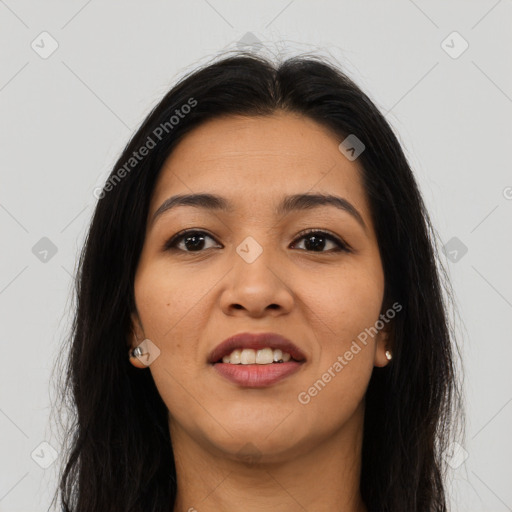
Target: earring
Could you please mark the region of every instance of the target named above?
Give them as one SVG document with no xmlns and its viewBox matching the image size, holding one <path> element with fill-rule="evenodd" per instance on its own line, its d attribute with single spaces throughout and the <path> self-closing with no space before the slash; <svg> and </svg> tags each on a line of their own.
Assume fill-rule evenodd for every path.
<svg viewBox="0 0 512 512">
<path fill-rule="evenodd" d="M 141 348 L 139 347 L 137 347 L 134 349 L 129 353 L 130 357 L 136 358 L 140 356 L 142 356 L 143 352 Z"/>
<path fill-rule="evenodd" d="M 146 338 L 136 347 L 132 350 L 128 351 L 130 363 L 139 368 L 144 368 L 149 366 L 160 354 L 160 350 L 157 345 L 153 343 L 150 339 Z M 144 356 L 144 361 L 142 360 L 142 356 Z"/>
<path fill-rule="evenodd" d="M 389 362 L 392 358 L 392 355 L 390 351 L 388 350 L 386 350 L 385 355 L 386 358 Z"/>
<path fill-rule="evenodd" d="M 137 347 L 132 350 L 129 350 L 128 354 L 130 363 L 135 367 L 141 369 L 146 368 L 146 365 L 138 358 L 143 355 L 143 351 L 141 347 Z"/>
</svg>

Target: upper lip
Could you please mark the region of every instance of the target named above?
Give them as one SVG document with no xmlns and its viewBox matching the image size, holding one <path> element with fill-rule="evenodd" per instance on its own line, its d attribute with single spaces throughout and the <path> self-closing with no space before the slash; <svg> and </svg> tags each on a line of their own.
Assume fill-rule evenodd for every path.
<svg viewBox="0 0 512 512">
<path fill-rule="evenodd" d="M 247 332 L 234 335 L 228 338 L 218 345 L 209 355 L 208 362 L 213 364 L 222 359 L 225 355 L 229 355 L 234 349 L 252 349 L 256 350 L 268 347 L 275 349 L 280 349 L 284 352 L 289 353 L 292 358 L 297 361 L 304 361 L 305 357 L 302 351 L 293 343 L 288 339 L 278 334 L 269 332 L 267 333 L 249 333 Z"/>
</svg>

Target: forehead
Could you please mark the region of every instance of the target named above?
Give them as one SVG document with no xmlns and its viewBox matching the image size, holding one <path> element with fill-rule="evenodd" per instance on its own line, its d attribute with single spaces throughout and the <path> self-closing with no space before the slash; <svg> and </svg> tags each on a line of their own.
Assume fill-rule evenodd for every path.
<svg viewBox="0 0 512 512">
<path fill-rule="evenodd" d="M 227 197 L 241 208 L 267 202 L 275 204 L 278 199 L 285 195 L 310 192 L 333 193 L 344 196 L 364 210 L 367 206 L 361 179 L 361 168 L 357 161 L 349 161 L 337 148 L 343 139 L 310 118 L 286 112 L 279 112 L 272 115 L 255 117 L 227 116 L 207 121 L 189 133 L 179 142 L 162 167 L 152 199 L 151 212 L 155 211 L 161 203 L 171 195 L 204 192 L 216 193 Z"/>
</svg>

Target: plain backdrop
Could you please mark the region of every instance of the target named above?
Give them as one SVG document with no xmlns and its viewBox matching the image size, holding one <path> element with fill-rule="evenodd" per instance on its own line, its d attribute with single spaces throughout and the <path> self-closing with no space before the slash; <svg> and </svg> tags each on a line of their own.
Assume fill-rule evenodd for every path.
<svg viewBox="0 0 512 512">
<path fill-rule="evenodd" d="M 193 0 L 188 2 L 87 0 L 55 1 L 0 0 L 0 207 L 1 245 L 0 294 L 2 367 L 0 377 L 0 512 L 45 511 L 56 484 L 56 469 L 64 449 L 50 422 L 51 372 L 71 319 L 72 276 L 95 204 L 94 188 L 102 185 L 124 145 L 147 114 L 179 77 L 209 60 L 224 49 L 251 48 L 287 56 L 309 51 L 334 58 L 377 104 L 398 135 L 416 175 L 433 221 L 447 250 L 442 255 L 453 282 L 462 326 L 459 330 L 464 359 L 468 430 L 451 457 L 450 493 L 454 512 L 512 511 L 512 377 L 512 276 L 510 268 L 512 241 L 512 178 L 510 153 L 512 144 L 511 0 L 459 1 L 392 0 L 368 1 L 272 1 Z"/>
</svg>

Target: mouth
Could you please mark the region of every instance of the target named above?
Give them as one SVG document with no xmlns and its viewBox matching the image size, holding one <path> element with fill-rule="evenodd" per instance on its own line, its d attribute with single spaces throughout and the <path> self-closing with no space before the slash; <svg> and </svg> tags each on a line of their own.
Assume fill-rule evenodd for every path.
<svg viewBox="0 0 512 512">
<path fill-rule="evenodd" d="M 255 364 L 259 365 L 276 364 L 281 364 L 289 361 L 302 362 L 302 360 L 296 361 L 289 352 L 284 352 L 280 348 L 274 349 L 270 347 L 266 347 L 261 349 L 243 348 L 234 349 L 231 353 L 225 355 L 214 363 L 213 364 L 221 363 L 237 365 L 248 365 Z"/>
<path fill-rule="evenodd" d="M 211 352 L 208 361 L 220 375 L 232 382 L 245 387 L 262 387 L 274 384 L 288 376 L 294 374 L 307 361 L 301 350 L 288 339 L 273 333 L 254 334 L 248 333 L 243 333 L 229 338 L 219 345 Z"/>
<path fill-rule="evenodd" d="M 277 363 L 273 363 L 265 365 L 259 364 L 245 364 L 215 363 L 212 367 L 222 376 L 233 383 L 243 387 L 248 387 L 257 388 L 270 386 L 297 372 L 304 363 L 291 360 L 287 362 Z"/>
</svg>

